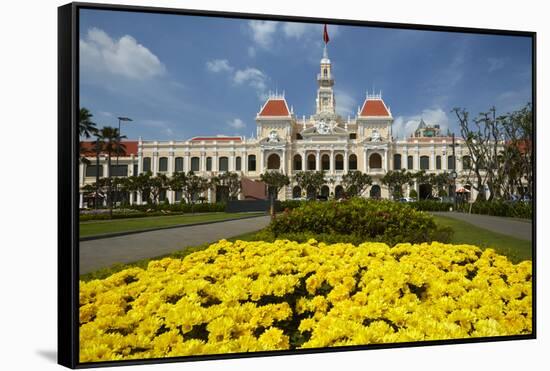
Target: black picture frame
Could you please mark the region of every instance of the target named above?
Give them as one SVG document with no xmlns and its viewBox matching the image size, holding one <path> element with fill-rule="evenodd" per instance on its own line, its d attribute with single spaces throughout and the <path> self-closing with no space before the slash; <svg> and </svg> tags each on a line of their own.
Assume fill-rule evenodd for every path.
<svg viewBox="0 0 550 371">
<path fill-rule="evenodd" d="M 321 18 L 199 10 L 75 2 L 58 7 L 58 303 L 58 363 L 69 368 L 80 368 L 165 363 L 239 358 L 305 354 L 313 353 L 441 345 L 537 339 L 536 284 L 537 177 L 536 170 L 536 155 L 533 161 L 533 187 L 534 191 L 532 221 L 533 293 L 533 330 L 531 334 L 522 335 L 382 344 L 362 345 L 331 348 L 302 349 L 282 351 L 262 351 L 250 353 L 240 353 L 119 361 L 111 361 L 96 363 L 80 363 L 78 359 L 79 353 L 79 322 L 78 317 L 79 255 L 78 250 L 79 238 L 78 217 L 79 213 L 78 192 L 78 133 L 77 128 L 79 100 L 79 10 L 86 9 L 165 14 L 264 20 L 293 21 L 308 23 L 324 23 L 398 29 L 422 30 L 480 34 L 522 36 L 531 38 L 532 55 L 533 141 L 533 154 L 537 152 L 536 134 L 537 122 L 537 112 L 536 83 L 537 79 L 536 56 L 537 32 L 476 28 L 470 28 L 344 19 Z"/>
</svg>

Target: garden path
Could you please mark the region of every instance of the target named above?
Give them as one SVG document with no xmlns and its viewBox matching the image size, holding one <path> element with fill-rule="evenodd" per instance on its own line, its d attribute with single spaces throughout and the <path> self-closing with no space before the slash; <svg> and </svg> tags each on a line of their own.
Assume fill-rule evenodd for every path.
<svg viewBox="0 0 550 371">
<path fill-rule="evenodd" d="M 212 242 L 222 239 L 256 231 L 261 229 L 268 225 L 270 220 L 270 216 L 260 216 L 260 217 L 226 221 L 202 225 L 184 226 L 177 228 L 159 230 L 80 242 L 79 247 L 80 274 L 84 274 L 119 263 L 130 263 L 142 259 L 159 256 L 183 249 L 187 246 L 194 246 Z"/>
</svg>

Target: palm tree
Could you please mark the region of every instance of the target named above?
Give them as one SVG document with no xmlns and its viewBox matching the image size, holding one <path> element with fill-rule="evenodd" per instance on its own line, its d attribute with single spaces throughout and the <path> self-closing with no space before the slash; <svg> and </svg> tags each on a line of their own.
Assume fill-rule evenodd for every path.
<svg viewBox="0 0 550 371">
<path fill-rule="evenodd" d="M 96 134 L 97 132 L 96 124 L 92 120 L 93 115 L 89 111 L 89 110 L 85 108 L 81 108 L 79 114 L 79 120 L 78 124 L 79 128 L 79 137 L 83 137 L 87 139 Z M 85 151 L 82 146 L 82 142 L 79 142 L 80 162 L 88 165 L 89 163 L 85 156 L 84 151 Z"/>
<path fill-rule="evenodd" d="M 112 211 L 113 205 L 112 201 L 111 166 L 111 160 L 113 155 L 117 154 L 121 154 L 125 153 L 125 146 L 119 141 L 123 138 L 127 138 L 124 136 L 120 136 L 118 129 L 108 126 L 104 126 L 99 132 L 98 136 L 104 144 L 102 150 L 107 153 L 108 163 L 108 171 L 107 178 L 108 190 L 107 197 L 109 212 L 110 217 L 112 217 Z"/>
<path fill-rule="evenodd" d="M 89 138 L 97 132 L 96 124 L 92 120 L 93 115 L 88 109 L 84 107 L 80 109 L 79 116 L 79 137 Z"/>
</svg>

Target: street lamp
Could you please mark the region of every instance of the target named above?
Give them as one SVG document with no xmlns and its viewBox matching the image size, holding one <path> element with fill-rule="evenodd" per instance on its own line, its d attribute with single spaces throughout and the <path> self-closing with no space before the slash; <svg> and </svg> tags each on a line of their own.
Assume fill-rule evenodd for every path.
<svg viewBox="0 0 550 371">
<path fill-rule="evenodd" d="M 131 118 L 123 116 L 119 116 L 118 119 L 118 127 L 117 150 L 116 165 L 117 173 L 119 170 L 119 154 L 120 150 L 121 130 L 121 123 L 122 121 L 127 122 L 133 121 Z M 118 181 L 117 184 L 117 190 L 115 203 L 116 205 L 116 201 L 118 201 L 119 192 L 118 187 Z M 111 171 L 111 169 L 108 170 Z"/>
</svg>

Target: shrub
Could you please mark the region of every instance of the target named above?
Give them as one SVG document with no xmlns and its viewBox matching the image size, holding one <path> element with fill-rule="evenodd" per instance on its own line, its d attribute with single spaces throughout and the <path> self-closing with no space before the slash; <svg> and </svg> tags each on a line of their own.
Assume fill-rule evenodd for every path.
<svg viewBox="0 0 550 371">
<path fill-rule="evenodd" d="M 276 238 L 291 236 L 303 241 L 306 236 L 334 242 L 348 242 L 381 241 L 393 246 L 397 243 L 406 242 L 416 243 L 434 241 L 437 235 L 439 242 L 448 242 L 452 234 L 452 229 L 437 226 L 432 216 L 414 209 L 404 204 L 388 201 L 367 200 L 359 198 L 355 198 L 350 200 L 342 202 L 331 201 L 327 202 L 308 202 L 295 209 L 286 211 L 273 220 L 267 230 Z"/>
<path fill-rule="evenodd" d="M 313 240 L 301 245 L 292 241 L 278 241 L 274 243 L 237 241 L 233 243 L 223 240 L 206 249 L 179 259 L 168 258 L 149 262 L 146 268 L 128 268 L 105 279 L 79 283 L 80 362 L 167 357 L 290 349 L 312 348 L 528 334 L 532 333 L 532 263 L 528 260 L 515 265 L 490 249 L 485 250 L 469 245 L 422 244 L 418 245 L 402 244 L 392 248 L 380 243 L 326 245 Z"/>
<path fill-rule="evenodd" d="M 183 203 L 177 204 L 165 204 L 155 205 L 151 204 L 145 205 L 132 205 L 130 209 L 114 209 L 112 219 L 135 218 L 154 216 L 177 215 L 194 212 L 196 213 L 213 212 L 225 212 L 225 203 L 199 203 L 194 205 Z M 89 212 L 91 213 L 80 214 L 79 219 L 81 221 L 102 220 L 106 220 L 110 219 L 109 214 L 105 212 L 97 213 Z"/>
<path fill-rule="evenodd" d="M 532 219 L 532 203 L 528 202 L 509 202 L 498 200 L 492 201 L 477 201 L 471 204 L 469 203 L 458 204 L 457 209 L 466 213 L 470 212 L 476 214 L 521 218 Z"/>
<path fill-rule="evenodd" d="M 421 211 L 449 211 L 450 208 L 453 207 L 453 203 L 436 201 L 432 200 L 422 200 L 418 201 L 414 201 L 406 204 L 408 205 L 416 210 Z"/>
</svg>

